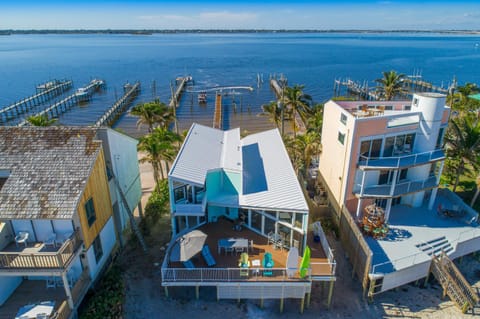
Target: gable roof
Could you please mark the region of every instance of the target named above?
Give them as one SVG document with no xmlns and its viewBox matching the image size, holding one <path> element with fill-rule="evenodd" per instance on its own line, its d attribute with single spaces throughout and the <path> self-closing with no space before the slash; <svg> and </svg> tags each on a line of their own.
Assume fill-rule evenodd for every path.
<svg viewBox="0 0 480 319">
<path fill-rule="evenodd" d="M 250 135 L 240 140 L 240 129 L 224 131 L 208 127 L 194 123 L 191 128 L 179 153 L 169 173 L 169 177 L 188 183 L 204 185 L 208 170 L 221 169 L 242 173 L 242 193 L 237 196 L 224 196 L 215 199 L 221 199 L 226 206 L 232 197 L 231 204 L 237 204 L 244 207 L 272 210 L 282 210 L 308 212 L 308 206 L 294 171 L 280 135 L 277 129 L 267 131 Z"/>
<path fill-rule="evenodd" d="M 0 127 L 0 170 L 5 171 L 8 176 L 3 186 L 0 190 L 0 218 L 5 219 L 71 219 L 76 211 L 77 205 L 88 179 L 101 147 L 101 141 L 95 140 L 96 128 L 68 127 L 54 127 Z"/>
</svg>

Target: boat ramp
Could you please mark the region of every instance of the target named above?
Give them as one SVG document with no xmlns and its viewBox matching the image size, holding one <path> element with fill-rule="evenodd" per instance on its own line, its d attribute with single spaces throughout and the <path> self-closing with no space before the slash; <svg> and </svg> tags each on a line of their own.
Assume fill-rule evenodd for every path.
<svg viewBox="0 0 480 319">
<path fill-rule="evenodd" d="M 70 80 L 54 80 L 38 85 L 36 88 L 37 93 L 33 96 L 27 97 L 4 108 L 0 110 L 0 124 L 4 124 L 9 121 L 17 118 L 21 115 L 28 112 L 33 108 L 46 102 L 70 89 L 74 83 Z"/>
<path fill-rule="evenodd" d="M 136 83 L 132 85 L 128 83 L 124 86 L 124 95 L 111 106 L 99 119 L 95 124 L 96 127 L 107 125 L 110 126 L 114 124 L 115 122 L 121 115 L 125 110 L 138 95 L 140 91 L 140 82 L 136 82 Z"/>
</svg>

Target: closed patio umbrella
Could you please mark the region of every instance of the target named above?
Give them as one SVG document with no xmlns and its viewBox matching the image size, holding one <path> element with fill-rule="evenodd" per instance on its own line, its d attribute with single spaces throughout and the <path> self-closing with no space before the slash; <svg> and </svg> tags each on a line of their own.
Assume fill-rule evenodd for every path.
<svg viewBox="0 0 480 319">
<path fill-rule="evenodd" d="M 170 257 L 170 261 L 176 262 L 174 261 L 182 262 L 186 261 L 190 259 L 199 252 L 201 251 L 206 239 L 207 235 L 199 230 L 194 230 L 181 236 L 177 239 L 172 249 Z"/>
</svg>

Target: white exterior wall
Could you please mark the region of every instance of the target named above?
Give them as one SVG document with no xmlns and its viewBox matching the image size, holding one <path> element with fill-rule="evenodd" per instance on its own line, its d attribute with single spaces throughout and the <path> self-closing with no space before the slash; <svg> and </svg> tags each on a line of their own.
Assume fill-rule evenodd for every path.
<svg viewBox="0 0 480 319">
<path fill-rule="evenodd" d="M 97 264 L 94 251 L 92 244 L 86 254 L 88 265 L 90 271 L 90 275 L 93 281 L 97 277 L 98 273 L 102 268 L 112 251 L 115 245 L 116 241 L 116 236 L 114 226 L 113 218 L 111 217 L 105 225 L 100 234 L 100 239 L 102 244 L 103 254 L 101 258 Z"/>
<path fill-rule="evenodd" d="M 322 129 L 322 147 L 323 151 L 320 156 L 319 165 L 319 170 L 325 180 L 337 202 L 341 205 L 344 200 L 345 185 L 348 180 L 348 172 L 350 160 L 351 147 L 354 122 L 354 117 L 349 113 L 332 101 L 325 103 L 324 112 L 324 119 Z M 345 134 L 345 141 L 343 146 L 338 140 L 338 133 L 341 132 Z M 340 120 L 342 114 L 347 115 L 347 123 L 343 124 Z"/>
<path fill-rule="evenodd" d="M 15 290 L 22 282 L 22 277 L 20 276 L 16 277 L 8 276 L 0 276 L 0 306 L 2 306 L 5 302 Z"/>
<path fill-rule="evenodd" d="M 426 261 L 426 262 L 409 267 L 401 270 L 395 271 L 391 273 L 385 274 L 383 281 L 381 292 L 386 291 L 403 285 L 417 280 L 426 277 L 429 272 L 430 268 L 431 260 Z"/>
</svg>

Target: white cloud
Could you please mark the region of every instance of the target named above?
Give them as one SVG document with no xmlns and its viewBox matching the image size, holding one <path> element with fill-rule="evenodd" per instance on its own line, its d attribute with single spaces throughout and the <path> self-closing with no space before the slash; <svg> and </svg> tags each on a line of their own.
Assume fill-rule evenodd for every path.
<svg viewBox="0 0 480 319">
<path fill-rule="evenodd" d="M 227 11 L 219 11 L 217 12 L 204 12 L 199 14 L 199 18 L 203 19 L 204 20 L 212 20 L 212 22 L 218 22 L 219 20 L 223 21 L 236 22 L 236 23 L 241 22 L 249 22 L 253 21 L 257 19 L 257 15 L 255 13 L 243 12 L 238 13 L 234 13 Z"/>
</svg>

